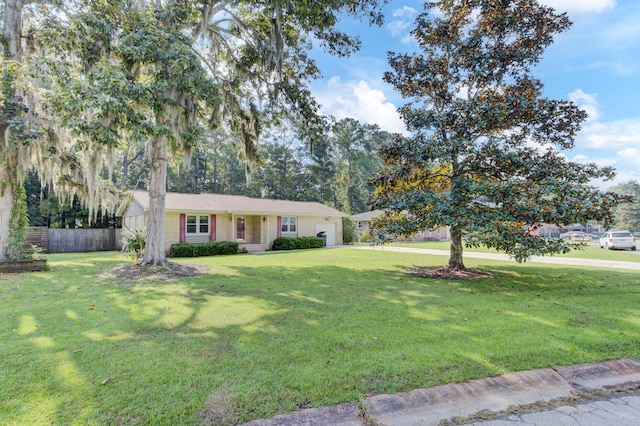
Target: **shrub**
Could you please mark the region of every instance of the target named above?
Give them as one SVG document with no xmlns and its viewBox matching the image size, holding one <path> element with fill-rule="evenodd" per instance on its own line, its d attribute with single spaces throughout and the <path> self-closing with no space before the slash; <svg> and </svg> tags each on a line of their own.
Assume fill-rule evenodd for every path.
<svg viewBox="0 0 640 426">
<path fill-rule="evenodd" d="M 132 230 L 128 233 L 123 236 L 123 250 L 127 252 L 129 256 L 136 262 L 140 260 L 143 251 L 146 245 L 146 228 L 137 228 Z"/>
<path fill-rule="evenodd" d="M 361 233 L 358 239 L 359 242 L 372 242 L 373 240 L 369 228 L 367 228 Z"/>
<path fill-rule="evenodd" d="M 357 240 L 357 236 L 355 230 L 356 225 L 354 221 L 349 217 L 342 217 L 343 233 L 343 244 L 351 244 Z"/>
<path fill-rule="evenodd" d="M 276 250 L 286 250 L 303 249 L 320 248 L 324 246 L 324 239 L 319 237 L 279 237 L 274 240 L 273 249 Z"/>
<path fill-rule="evenodd" d="M 170 245 L 169 256 L 172 257 L 196 257 L 237 254 L 239 246 L 238 243 L 229 241 L 216 241 L 214 242 L 192 243 L 178 243 Z"/>
</svg>

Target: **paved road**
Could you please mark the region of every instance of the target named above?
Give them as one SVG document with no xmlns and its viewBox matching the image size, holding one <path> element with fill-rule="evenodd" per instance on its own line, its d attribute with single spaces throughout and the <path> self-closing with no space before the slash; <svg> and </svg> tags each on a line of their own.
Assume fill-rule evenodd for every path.
<svg viewBox="0 0 640 426">
<path fill-rule="evenodd" d="M 609 260 L 586 259 L 563 257 L 534 256 L 527 262 L 536 263 L 559 264 L 574 266 L 588 266 L 606 268 L 634 270 L 640 270 L 640 262 L 617 261 Z M 426 249 L 406 247 L 388 246 L 348 246 L 353 249 L 395 252 L 419 253 L 443 256 L 449 256 L 449 250 L 444 250 Z M 509 255 L 498 253 L 491 253 L 464 251 L 464 257 L 469 258 L 514 261 Z"/>
<path fill-rule="evenodd" d="M 594 400 L 588 400 L 570 405 L 561 405 L 554 408 L 520 414 L 511 414 L 499 416 L 491 420 L 470 422 L 470 426 L 517 426 L 522 425 L 553 426 L 640 426 L 640 391 L 636 391 L 630 393 L 616 394 Z"/>
</svg>

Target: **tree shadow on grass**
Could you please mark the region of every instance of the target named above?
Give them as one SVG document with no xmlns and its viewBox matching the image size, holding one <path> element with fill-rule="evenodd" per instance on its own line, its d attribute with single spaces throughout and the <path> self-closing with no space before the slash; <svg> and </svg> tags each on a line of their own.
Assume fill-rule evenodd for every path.
<svg viewBox="0 0 640 426">
<path fill-rule="evenodd" d="M 406 266 L 357 270 L 347 265 L 296 266 L 289 256 L 274 256 L 273 266 L 249 266 L 250 262 L 206 260 L 209 271 L 203 275 L 155 282 L 148 278 L 123 286 L 119 278 L 102 278 L 84 283 L 84 292 L 69 292 L 60 305 L 56 298 L 66 289 L 78 286 L 74 279 L 65 278 L 64 265 L 55 272 L 56 299 L 33 300 L 27 288 L 22 297 L 34 307 L 25 306 L 10 314 L 16 330 L 9 346 L 3 350 L 8 380 L 16 402 L 10 407 L 18 420 L 30 420 L 18 414 L 38 404 L 51 410 L 48 417 L 61 424 L 73 419 L 111 423 L 181 423 L 204 420 L 212 401 L 225 401 L 224 412 L 215 411 L 215 417 L 240 422 L 303 408 L 356 400 L 369 393 L 390 393 L 528 368 L 588 361 L 605 357 L 637 356 L 639 338 L 637 281 L 624 273 L 612 284 L 605 279 L 613 272 L 599 271 L 580 276 L 578 270 L 557 269 L 550 272 L 543 267 L 500 266 L 487 268 L 495 277 L 477 280 L 430 280 L 405 275 Z M 92 267 L 95 274 L 113 266 L 113 260 Z"/>
</svg>

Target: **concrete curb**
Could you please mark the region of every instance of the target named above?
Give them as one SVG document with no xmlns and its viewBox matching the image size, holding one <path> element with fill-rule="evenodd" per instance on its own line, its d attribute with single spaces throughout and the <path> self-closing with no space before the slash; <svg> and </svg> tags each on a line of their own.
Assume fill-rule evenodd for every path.
<svg viewBox="0 0 640 426">
<path fill-rule="evenodd" d="M 367 398 L 358 406 L 354 404 L 344 404 L 338 406 L 304 410 L 291 414 L 250 422 L 245 426 L 322 426 L 326 425 L 355 426 L 367 425 L 420 426 L 435 425 L 453 418 L 466 418 L 482 412 L 498 412 L 506 410 L 510 407 L 545 402 L 567 397 L 573 397 L 587 391 L 614 389 L 623 386 L 640 385 L 640 361 L 628 359 L 614 361 L 520 372 L 459 383 L 450 384 L 391 395 L 379 395 Z"/>
</svg>

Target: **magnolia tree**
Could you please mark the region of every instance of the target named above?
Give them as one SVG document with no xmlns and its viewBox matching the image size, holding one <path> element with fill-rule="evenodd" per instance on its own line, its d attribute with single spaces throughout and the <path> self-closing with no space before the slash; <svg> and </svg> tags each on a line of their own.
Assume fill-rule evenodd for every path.
<svg viewBox="0 0 640 426">
<path fill-rule="evenodd" d="M 590 186 L 591 179 L 611 179 L 612 169 L 567 161 L 561 151 L 573 149 L 575 136 L 587 115 L 570 102 L 544 98 L 542 83 L 532 75 L 531 70 L 555 36 L 571 27 L 566 14 L 558 14 L 534 0 L 442 0 L 427 3 L 412 33 L 422 52 L 411 54 L 388 54 L 393 71 L 384 76 L 409 101 L 400 111 L 410 133 L 408 137 L 399 136 L 380 151 L 386 168 L 373 180 L 378 189 L 372 206 L 388 212 L 375 225 L 379 235 L 407 235 L 425 229 L 447 226 L 451 229 L 450 256 L 447 269 L 463 271 L 463 235 L 469 245 L 493 247 L 524 261 L 530 256 L 567 252 L 570 247 L 562 240 L 537 238 L 534 231 L 543 223 L 561 224 L 596 221 L 609 224 L 619 197 Z"/>
<path fill-rule="evenodd" d="M 300 117 L 309 138 L 322 128 L 316 105 L 307 88 L 308 79 L 318 76 L 319 71 L 307 53 L 313 39 L 318 40 L 331 54 L 346 55 L 358 48 L 358 40 L 334 29 L 340 15 L 368 16 L 373 24 L 382 22 L 379 7 L 386 0 L 327 0 L 314 2 L 252 1 L 233 1 L 229 0 L 186 2 L 177 0 L 129 2 L 86 0 L 72 14 L 67 10 L 52 14 L 39 41 L 46 47 L 47 59 L 42 62 L 52 88 L 47 97 L 48 107 L 77 140 L 79 149 L 95 153 L 94 167 L 100 170 L 103 160 L 113 159 L 113 151 L 127 142 L 144 144 L 151 171 L 148 186 L 150 198 L 146 248 L 141 263 L 151 265 L 166 264 L 164 244 L 164 207 L 168 163 L 187 157 L 205 127 L 226 126 L 242 135 L 242 150 L 249 173 L 256 158 L 256 144 L 263 120 L 277 121 L 283 113 Z"/>
</svg>

